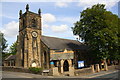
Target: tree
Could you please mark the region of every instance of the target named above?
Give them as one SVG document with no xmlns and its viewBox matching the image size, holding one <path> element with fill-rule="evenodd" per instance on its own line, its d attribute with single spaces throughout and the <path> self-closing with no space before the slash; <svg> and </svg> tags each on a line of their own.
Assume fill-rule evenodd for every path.
<svg viewBox="0 0 120 80">
<path fill-rule="evenodd" d="M 0 34 L 0 54 L 1 52 L 0 56 L 2 56 L 2 59 L 3 61 L 6 56 L 5 52 L 6 53 L 5 51 L 7 47 L 8 46 L 7 41 L 4 37 L 4 35 L 1 31 Z"/>
<path fill-rule="evenodd" d="M 98 62 L 103 59 L 120 59 L 119 52 L 118 54 L 120 44 L 119 46 L 118 42 L 118 37 L 120 34 L 118 32 L 118 20 L 120 20 L 117 15 L 113 14 L 111 13 L 113 12 L 108 11 L 105 9 L 105 5 L 101 4 L 96 4 L 98 5 L 94 5 L 90 8 L 86 8 L 88 9 L 84 10 L 81 12 L 80 21 L 77 21 L 74 25 L 74 27 L 72 27 L 73 31 L 74 36 L 75 35 L 79 35 L 79 37 L 80 37 L 84 40 L 85 44 L 87 44 L 89 47 L 90 55 L 91 55 L 93 60 L 96 61 L 95 64 L 98 60 Z"/>
<path fill-rule="evenodd" d="M 15 55 L 17 52 L 17 42 L 14 42 L 10 47 L 10 52 L 8 53 Z"/>
<path fill-rule="evenodd" d="M 2 53 L 6 53 L 4 52 L 7 47 L 8 46 L 7 41 L 4 37 L 4 34 L 0 32 L 0 48 L 2 52 Z"/>
</svg>

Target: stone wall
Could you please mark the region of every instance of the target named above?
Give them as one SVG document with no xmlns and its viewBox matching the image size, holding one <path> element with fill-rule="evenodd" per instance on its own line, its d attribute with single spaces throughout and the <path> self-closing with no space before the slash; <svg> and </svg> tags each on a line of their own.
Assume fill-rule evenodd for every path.
<svg viewBox="0 0 120 80">
<path fill-rule="evenodd" d="M 120 65 L 110 65 L 112 66 L 108 66 L 108 70 L 120 70 Z"/>
<path fill-rule="evenodd" d="M 80 76 L 87 75 L 93 73 L 92 69 L 91 68 L 90 66 L 89 68 L 77 69 L 75 70 L 75 74 L 76 76 Z M 120 70 L 119 66 L 120 67 L 119 65 L 110 65 L 112 66 L 108 66 L 108 70 Z M 95 72 L 98 72 L 96 70 L 95 68 Z M 101 70 L 100 69 L 100 71 L 101 71 Z"/>
<path fill-rule="evenodd" d="M 89 68 L 77 69 L 75 71 L 75 75 L 78 76 L 78 75 L 81 76 L 86 75 L 92 73 L 92 70 L 89 66 Z"/>
<path fill-rule="evenodd" d="M 30 73 L 29 69 L 22 68 L 12 67 L 2 67 L 3 72 L 4 71 L 8 71 L 17 72 L 21 72 Z"/>
</svg>

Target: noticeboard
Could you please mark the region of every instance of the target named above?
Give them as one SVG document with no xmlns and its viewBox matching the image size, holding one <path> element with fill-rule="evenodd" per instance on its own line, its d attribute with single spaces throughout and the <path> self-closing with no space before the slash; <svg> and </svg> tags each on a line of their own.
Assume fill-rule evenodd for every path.
<svg viewBox="0 0 120 80">
<path fill-rule="evenodd" d="M 84 67 L 84 61 L 78 61 L 78 68 L 80 68 Z"/>
</svg>

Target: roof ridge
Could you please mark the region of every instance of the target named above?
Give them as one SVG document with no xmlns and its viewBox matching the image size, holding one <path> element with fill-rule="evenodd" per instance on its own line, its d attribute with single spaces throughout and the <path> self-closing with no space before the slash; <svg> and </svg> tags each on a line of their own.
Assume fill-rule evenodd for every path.
<svg viewBox="0 0 120 80">
<path fill-rule="evenodd" d="M 7 56 L 5 60 L 9 59 L 9 58 L 14 55 L 10 54 L 8 57 Z"/>
<path fill-rule="evenodd" d="M 47 37 L 59 39 L 65 40 L 76 41 L 77 41 L 77 40 L 67 39 L 58 37 L 48 36 L 42 35 L 43 37 Z M 81 43 L 82 42 L 80 42 L 80 43 Z M 79 41 L 78 41 L 78 42 L 79 42 Z"/>
<path fill-rule="evenodd" d="M 82 46 L 82 43 L 76 40 L 73 40 L 61 38 L 56 37 L 46 36 L 42 35 L 41 38 L 42 36 L 41 40 L 42 42 L 48 46 L 49 46 L 50 49 L 66 49 L 73 50 L 78 49 L 82 49 L 85 47 L 82 48 L 83 44 Z"/>
</svg>

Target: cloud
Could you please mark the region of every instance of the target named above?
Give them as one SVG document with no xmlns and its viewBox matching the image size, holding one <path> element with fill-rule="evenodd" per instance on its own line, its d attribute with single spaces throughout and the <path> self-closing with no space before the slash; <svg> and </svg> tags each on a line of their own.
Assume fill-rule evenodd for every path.
<svg viewBox="0 0 120 80">
<path fill-rule="evenodd" d="M 101 4 L 105 4 L 106 6 L 106 8 L 110 8 L 114 6 L 119 0 L 108 0 L 110 1 L 106 0 L 79 0 L 78 6 L 84 7 L 84 9 L 88 7 L 92 7 L 90 6 L 100 3 Z"/>
<path fill-rule="evenodd" d="M 51 28 L 53 32 L 64 32 L 68 30 L 68 26 L 66 25 L 61 25 L 59 26 L 53 25 Z"/>
<path fill-rule="evenodd" d="M 78 17 L 59 17 L 58 16 L 57 21 L 67 22 L 68 23 L 72 23 L 72 24 L 79 20 Z"/>
<path fill-rule="evenodd" d="M 4 14 L 1 13 L 2 11 L 0 13 L 0 17 L 3 18 L 1 17 L 12 19 L 18 19 L 18 17 L 16 16 L 11 16 L 7 14 L 8 15 Z"/>
<path fill-rule="evenodd" d="M 18 19 L 18 17 L 13 16 L 15 17 L 7 15 L 3 15 L 1 16 L 6 18 L 13 19 Z"/>
<path fill-rule="evenodd" d="M 42 22 L 45 23 L 51 23 L 56 21 L 56 17 L 53 15 L 49 13 L 45 13 L 47 14 L 43 14 L 42 17 Z"/>
<path fill-rule="evenodd" d="M 79 1 L 77 0 L 69 0 L 63 1 L 65 0 L 55 1 L 57 0 L 53 1 L 55 2 L 55 6 L 63 8 L 61 7 L 68 7 L 68 5 L 69 3 Z"/>
<path fill-rule="evenodd" d="M 1 0 L 1 2 L 70 2 L 74 0 L 65 0 L 67 1 L 63 0 L 10 0 L 12 1 L 8 0 Z M 77 1 L 79 0 L 75 0 L 73 1 Z"/>
<path fill-rule="evenodd" d="M 54 4 L 58 7 L 67 7 L 68 6 L 67 2 L 57 2 Z"/>
<path fill-rule="evenodd" d="M 12 21 L 7 24 L 3 25 L 3 28 L 1 30 L 2 33 L 4 33 L 5 37 L 16 37 L 18 33 L 19 27 L 19 22 Z"/>
<path fill-rule="evenodd" d="M 42 24 L 44 25 L 41 27 L 46 28 L 48 28 L 50 26 L 46 24 Z"/>
<path fill-rule="evenodd" d="M 83 9 L 87 9 L 85 8 L 90 7 L 93 5 L 100 3 L 101 4 L 105 4 L 106 5 L 106 9 L 107 7 L 108 9 L 113 7 L 115 4 L 119 2 L 119 0 L 70 0 L 66 1 L 58 1 L 54 4 L 58 7 L 68 7 L 68 4 L 73 2 L 77 2 L 79 4 L 77 5 L 83 7 Z"/>
</svg>

